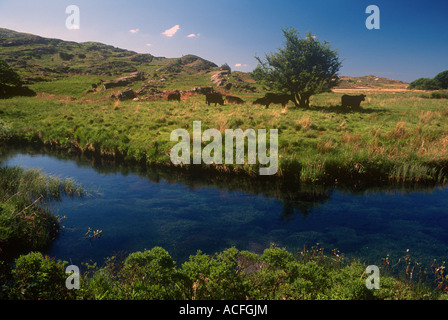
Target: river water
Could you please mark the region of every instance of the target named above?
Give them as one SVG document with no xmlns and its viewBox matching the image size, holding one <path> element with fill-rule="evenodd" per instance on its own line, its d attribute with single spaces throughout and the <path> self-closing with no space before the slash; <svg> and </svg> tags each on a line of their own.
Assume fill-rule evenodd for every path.
<svg viewBox="0 0 448 320">
<path fill-rule="evenodd" d="M 233 246 L 241 250 L 249 250 L 260 253 L 272 243 L 293 250 L 300 250 L 316 245 L 328 252 L 334 249 L 372 264 L 381 264 L 386 255 L 396 259 L 410 253 L 414 259 L 429 263 L 435 259 L 442 261 L 446 259 L 448 246 L 448 190 L 441 187 L 418 190 L 368 190 L 361 192 L 349 192 L 336 189 L 290 189 L 234 183 L 225 185 L 199 179 L 180 177 L 175 174 L 110 167 L 89 160 L 33 151 L 11 150 L 2 156 L 2 165 L 38 168 L 48 174 L 72 178 L 90 191 L 90 195 L 82 199 L 65 199 L 52 205 L 56 214 L 65 217 L 62 221 L 63 231 L 46 254 L 79 265 L 83 262 L 103 262 L 104 258 L 160 246 L 166 249 L 177 262 L 182 262 L 199 250 L 205 253 L 212 254 Z M 89 228 L 102 231 L 102 238 L 87 240 L 85 235 Z"/>
</svg>

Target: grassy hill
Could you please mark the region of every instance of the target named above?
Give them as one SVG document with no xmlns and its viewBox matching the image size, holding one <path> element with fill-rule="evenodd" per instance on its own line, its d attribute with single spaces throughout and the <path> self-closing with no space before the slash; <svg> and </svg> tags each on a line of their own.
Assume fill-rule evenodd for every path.
<svg viewBox="0 0 448 320">
<path fill-rule="evenodd" d="M 140 89 L 148 91 L 148 86 L 159 91 L 168 90 L 189 90 L 194 87 L 213 86 L 218 88 L 225 93 L 233 92 L 245 95 L 251 98 L 261 94 L 264 89 L 251 78 L 250 73 L 236 72 L 226 73 L 214 63 L 194 55 L 188 55 L 178 58 L 156 57 L 150 54 L 142 54 L 96 42 L 87 42 L 79 43 L 47 38 L 0 28 L 0 59 L 6 60 L 13 69 L 21 76 L 25 84 L 38 93 L 59 94 L 79 98 L 98 84 L 116 79 L 137 72 L 144 73 L 144 79 L 123 87 L 130 87 L 136 91 Z M 341 82 L 337 89 L 404 89 L 409 85 L 404 82 L 369 75 L 364 77 L 341 77 Z M 103 93 L 97 97 L 111 96 L 111 92 Z"/>
<path fill-rule="evenodd" d="M 344 76 L 340 77 L 340 82 L 337 88 L 340 89 L 381 89 L 404 90 L 408 88 L 409 84 L 399 80 L 395 80 L 376 76 L 372 75 L 366 75 L 368 76 L 356 77 L 352 77 Z"/>
<path fill-rule="evenodd" d="M 169 82 L 175 78 L 181 78 L 178 82 L 184 81 L 182 77 L 188 75 L 190 79 L 200 84 L 210 84 L 209 76 L 203 76 L 213 70 L 219 70 L 218 66 L 214 63 L 193 55 L 187 55 L 177 59 L 173 59 L 161 57 L 155 57 L 150 54 L 143 54 L 95 42 L 87 42 L 81 43 L 45 38 L 31 34 L 21 33 L 6 29 L 0 29 L 0 59 L 6 60 L 9 64 L 22 78 L 25 84 L 30 85 L 43 82 L 62 81 L 67 86 L 69 77 L 78 84 L 82 78 L 86 85 L 82 86 L 82 92 L 90 88 L 91 84 L 101 80 L 106 81 L 138 71 L 145 73 L 147 79 L 159 80 L 163 79 Z M 42 90 L 46 85 L 36 87 Z"/>
</svg>

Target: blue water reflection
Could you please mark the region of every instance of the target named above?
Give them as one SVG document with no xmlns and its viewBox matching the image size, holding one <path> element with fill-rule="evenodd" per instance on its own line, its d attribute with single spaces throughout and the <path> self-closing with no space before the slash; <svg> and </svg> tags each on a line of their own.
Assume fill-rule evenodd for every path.
<svg viewBox="0 0 448 320">
<path fill-rule="evenodd" d="M 93 195 L 83 199 L 65 200 L 54 205 L 55 214 L 66 217 L 62 222 L 64 230 L 47 254 L 74 264 L 91 261 L 102 262 L 104 258 L 119 253 L 126 253 L 162 245 L 179 263 L 198 250 L 212 254 L 232 246 L 245 250 L 260 252 L 273 242 L 293 250 L 312 246 L 318 243 L 320 247 L 329 250 L 336 248 L 345 254 L 361 258 L 377 265 L 387 254 L 401 256 L 408 250 L 421 261 L 445 260 L 447 256 L 448 240 L 448 194 L 445 188 L 436 188 L 426 191 L 377 191 L 358 194 L 330 189 L 328 199 L 307 206 L 307 214 L 299 213 L 300 204 L 263 194 L 256 194 L 242 190 L 228 190 L 210 185 L 167 181 L 163 178 L 154 180 L 131 172 L 125 174 L 101 172 L 88 165 L 46 154 L 34 155 L 18 153 L 9 156 L 3 165 L 42 169 L 46 173 L 64 177 L 71 177 L 91 191 Z M 102 238 L 89 241 L 83 237 L 89 228 L 102 230 Z"/>
</svg>

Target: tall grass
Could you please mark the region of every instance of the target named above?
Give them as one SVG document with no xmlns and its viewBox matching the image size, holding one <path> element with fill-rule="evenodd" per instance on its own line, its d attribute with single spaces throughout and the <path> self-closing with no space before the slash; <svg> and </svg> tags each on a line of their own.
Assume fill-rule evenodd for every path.
<svg viewBox="0 0 448 320">
<path fill-rule="evenodd" d="M 27 170 L 17 167 L 12 168 L 8 167 L 0 167 L 0 256 L 5 257 L 13 256 L 22 251 L 35 250 L 39 250 L 48 246 L 57 235 L 59 230 L 59 218 L 52 213 L 48 206 L 51 201 L 59 201 L 63 196 L 78 197 L 82 197 L 85 191 L 71 179 L 61 179 L 57 177 L 49 177 L 37 170 L 31 169 Z"/>
<path fill-rule="evenodd" d="M 398 93 L 377 93 L 370 94 L 359 110 L 353 111 L 342 108 L 336 104 L 341 94 L 329 93 L 313 97 L 310 110 L 289 107 L 285 109 L 278 105 L 268 109 L 250 103 L 257 96 L 253 94 L 240 95 L 248 102 L 241 105 L 207 106 L 202 95 L 192 95 L 180 102 L 156 101 L 118 102 L 105 97 L 97 97 L 93 100 L 82 98 L 68 101 L 61 96 L 42 96 L 34 98 L 16 98 L 4 101 L 0 106 L 1 119 L 0 139 L 18 142 L 42 143 L 71 152 L 82 152 L 121 160 L 160 165 L 170 165 L 169 153 L 175 142 L 170 142 L 170 132 L 178 128 L 187 129 L 191 135 L 193 121 L 201 121 L 203 130 L 215 128 L 224 133 L 225 129 L 279 129 L 279 178 L 295 175 L 297 182 L 353 183 L 357 181 L 387 183 L 417 182 L 422 183 L 436 183 L 444 181 L 448 156 L 448 114 L 441 99 L 422 99 L 412 92 Z M 298 166 L 301 173 L 287 171 Z M 251 171 L 248 166 L 243 166 L 241 172 Z"/>
</svg>

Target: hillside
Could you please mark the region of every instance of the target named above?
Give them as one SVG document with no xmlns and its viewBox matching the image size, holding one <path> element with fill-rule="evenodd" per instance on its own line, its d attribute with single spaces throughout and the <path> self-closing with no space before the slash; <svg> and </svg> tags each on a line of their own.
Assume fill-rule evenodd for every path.
<svg viewBox="0 0 448 320">
<path fill-rule="evenodd" d="M 371 75 L 359 77 L 352 77 L 344 76 L 340 77 L 340 82 L 337 89 L 382 89 L 399 90 L 403 90 L 405 89 L 410 85 L 407 83 L 399 80 L 395 80 Z"/>
<path fill-rule="evenodd" d="M 115 88 L 124 87 L 130 87 L 136 91 L 145 92 L 160 92 L 166 90 L 189 90 L 196 87 L 212 86 L 228 92 L 258 94 L 262 92 L 262 87 L 251 78 L 250 73 L 236 72 L 229 72 L 220 68 L 214 63 L 194 55 L 188 55 L 178 58 L 156 57 L 150 54 L 142 54 L 96 42 L 89 42 L 79 43 L 47 38 L 0 28 L 0 59 L 4 59 L 19 74 L 26 85 L 30 85 L 33 90 L 53 94 L 62 94 L 78 96 L 87 93 L 97 93 L 103 82 L 114 82 L 118 84 Z M 401 81 L 393 80 L 370 75 L 363 77 L 341 77 L 341 84 L 335 89 L 404 89 L 409 85 Z M 133 81 L 120 81 L 124 78 L 136 73 L 140 75 Z"/>
<path fill-rule="evenodd" d="M 6 60 L 23 78 L 28 83 L 56 80 L 71 75 L 85 75 L 118 76 L 139 71 L 149 74 L 160 73 L 163 77 L 164 73 L 172 74 L 184 72 L 200 73 L 217 67 L 214 63 L 193 55 L 188 55 L 178 59 L 172 59 L 154 56 L 150 54 L 141 54 L 131 51 L 96 42 L 88 42 L 80 43 L 40 37 L 32 34 L 21 33 L 6 29 L 0 29 L 0 58 Z"/>
</svg>

